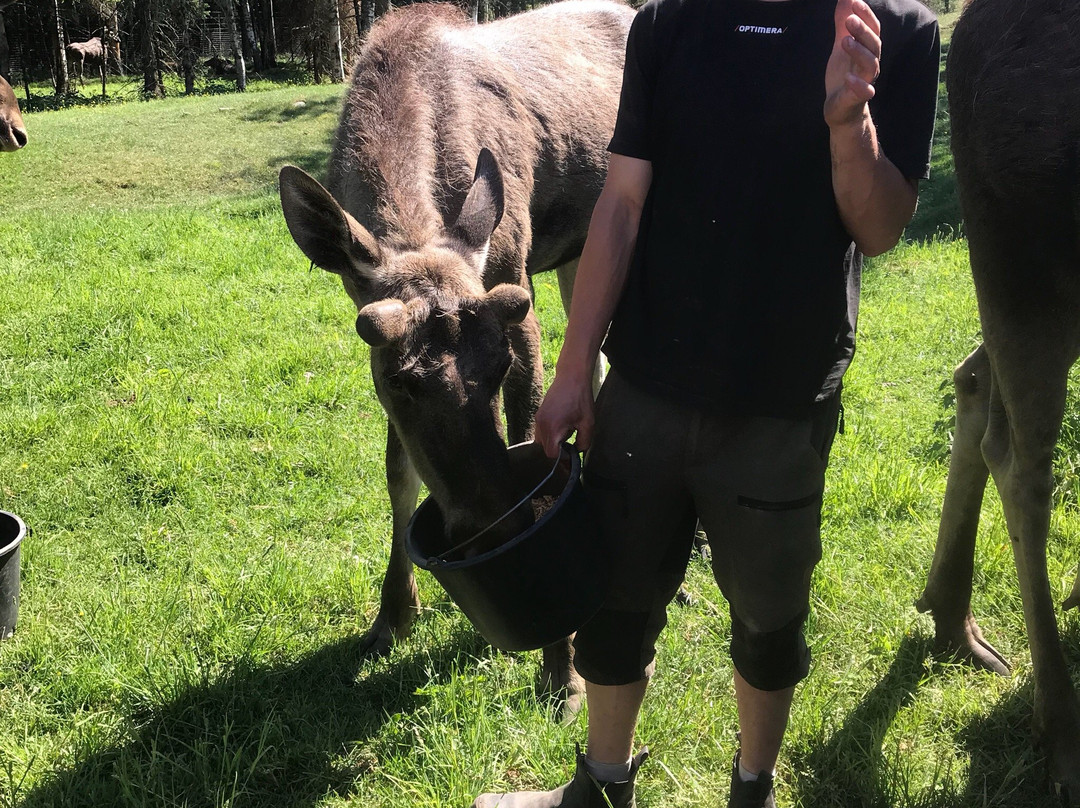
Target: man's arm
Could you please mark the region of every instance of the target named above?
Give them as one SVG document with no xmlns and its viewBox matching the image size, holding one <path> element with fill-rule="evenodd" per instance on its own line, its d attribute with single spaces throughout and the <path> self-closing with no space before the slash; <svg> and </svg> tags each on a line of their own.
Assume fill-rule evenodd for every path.
<svg viewBox="0 0 1080 808">
<path fill-rule="evenodd" d="M 565 339 L 556 367 L 556 376 L 536 416 L 535 437 L 551 458 L 557 456 L 559 443 L 576 430 L 578 448 L 587 449 L 590 443 L 593 424 L 592 375 L 599 351 L 625 283 L 637 236 L 642 209 L 652 180 L 652 162 L 612 153 L 605 185 L 593 211 L 586 243 L 579 262 Z"/>
<path fill-rule="evenodd" d="M 830 129 L 833 187 L 842 221 L 860 251 L 869 257 L 880 254 L 894 247 L 914 213 L 917 200 L 917 181 L 906 178 L 880 150 L 875 126 L 869 111 L 869 102 L 876 92 L 873 83 L 878 74 L 881 51 L 880 22 L 863 0 L 838 0 L 835 15 L 836 37 L 826 73 L 826 98 L 824 113 Z"/>
</svg>

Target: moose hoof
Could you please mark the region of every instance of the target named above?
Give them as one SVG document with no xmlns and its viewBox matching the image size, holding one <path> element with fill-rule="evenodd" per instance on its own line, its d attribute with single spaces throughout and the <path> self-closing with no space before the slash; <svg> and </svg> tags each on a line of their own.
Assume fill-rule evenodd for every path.
<svg viewBox="0 0 1080 808">
<path fill-rule="evenodd" d="M 360 642 L 360 652 L 362 657 L 371 658 L 378 658 L 389 652 L 393 645 L 395 640 L 394 634 L 390 628 L 388 622 L 378 618 L 369 630 L 365 633 Z"/>
<path fill-rule="evenodd" d="M 585 695 L 584 681 L 574 668 L 568 670 L 555 673 L 542 671 L 536 685 L 536 690 L 539 698 L 549 701 L 556 706 L 559 722 L 565 725 L 571 723 L 576 717 L 584 703 Z"/>
<path fill-rule="evenodd" d="M 362 657 L 380 657 L 386 654 L 396 642 L 407 637 L 419 611 L 418 601 L 415 606 L 402 610 L 402 614 L 395 620 L 388 619 L 381 610 L 372 626 L 363 636 L 360 643 L 360 652 Z"/>
<path fill-rule="evenodd" d="M 1035 715 L 1032 726 L 1036 746 L 1044 753 L 1051 784 L 1062 805 L 1072 808 L 1080 808 L 1080 700 L 1074 692 L 1048 692 L 1036 695 Z"/>
<path fill-rule="evenodd" d="M 935 615 L 936 631 L 935 652 L 967 663 L 978 669 L 986 670 L 1004 676 L 1009 676 L 1010 666 L 1003 656 L 989 643 L 983 638 L 981 631 L 972 614 L 968 612 L 962 620 L 939 620 Z"/>
<path fill-rule="evenodd" d="M 695 598 L 685 586 L 681 586 L 675 598 L 677 605 L 686 607 L 695 605 Z"/>
<path fill-rule="evenodd" d="M 1069 739 L 1068 743 L 1062 744 L 1050 752 L 1048 759 L 1049 771 L 1052 787 L 1061 804 L 1070 808 L 1080 808 L 1080 750 L 1075 739 Z"/>
</svg>

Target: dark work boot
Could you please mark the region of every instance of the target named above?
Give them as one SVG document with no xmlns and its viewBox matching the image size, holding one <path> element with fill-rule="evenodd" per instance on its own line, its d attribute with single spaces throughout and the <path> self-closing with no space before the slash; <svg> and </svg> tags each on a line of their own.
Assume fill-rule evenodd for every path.
<svg viewBox="0 0 1080 808">
<path fill-rule="evenodd" d="M 626 782 L 614 783 L 601 783 L 594 779 L 586 769 L 585 756 L 579 747 L 577 751 L 577 766 L 574 778 L 567 784 L 550 792 L 526 791 L 500 794 L 490 793 L 480 795 L 473 804 L 473 808 L 636 808 L 634 792 L 634 780 L 638 770 L 649 754 L 647 747 L 632 758 L 629 778 Z"/>
<path fill-rule="evenodd" d="M 775 804 L 773 792 L 773 777 L 765 772 L 759 774 L 758 780 L 754 781 L 744 782 L 739 775 L 739 769 L 740 753 L 736 753 L 733 765 L 730 794 L 727 808 L 775 808 Z"/>
</svg>

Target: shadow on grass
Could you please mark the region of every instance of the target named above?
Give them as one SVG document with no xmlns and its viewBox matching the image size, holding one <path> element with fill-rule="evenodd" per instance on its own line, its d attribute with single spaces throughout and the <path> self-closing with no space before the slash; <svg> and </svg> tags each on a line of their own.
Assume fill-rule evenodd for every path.
<svg viewBox="0 0 1080 808">
<path fill-rule="evenodd" d="M 1054 808 L 1061 804 L 1052 793 L 1042 755 L 1033 747 L 1031 729 L 1034 683 L 1030 677 L 985 713 L 956 732 L 957 745 L 963 747 L 970 761 L 966 783 L 959 793 L 951 783 L 951 773 L 943 767 L 933 787 L 907 782 L 902 767 L 884 765 L 882 747 L 887 731 L 900 710 L 916 697 L 921 681 L 935 673 L 936 663 L 932 655 L 933 637 L 905 637 L 887 674 L 864 698 L 838 731 L 814 745 L 803 757 L 792 756 L 795 770 L 810 772 L 795 783 L 796 805 L 818 808 Z M 1074 677 L 1080 669 L 1080 627 L 1073 623 L 1062 635 L 1068 663 Z"/>
<path fill-rule="evenodd" d="M 53 773 L 18 803 L 25 808 L 47 808 L 89 806 L 178 806 L 249 805 L 270 808 L 301 808 L 319 803 L 330 795 L 348 796 L 359 779 L 379 765 L 376 753 L 365 746 L 395 714 L 416 710 L 424 697 L 417 694 L 418 688 L 449 679 L 455 669 L 471 665 L 474 657 L 485 653 L 487 647 L 477 633 L 463 629 L 446 643 L 393 664 L 377 663 L 375 672 L 359 677 L 359 637 L 342 640 L 284 667 L 238 671 L 208 685 L 191 687 L 168 701 L 131 718 L 130 740 L 77 761 L 70 769 Z"/>
<path fill-rule="evenodd" d="M 284 103 L 279 102 L 254 105 L 241 116 L 243 120 L 251 122 L 285 122 L 317 118 L 324 114 L 331 112 L 337 115 L 341 107 L 342 99 L 338 94 L 330 97 L 316 100 L 298 97 L 296 101 Z M 298 88 L 298 95 L 304 95 L 304 88 Z"/>
<path fill-rule="evenodd" d="M 887 783 L 882 748 L 884 738 L 897 713 L 914 699 L 921 682 L 929 672 L 928 658 L 933 642 L 928 637 L 904 637 L 889 671 L 846 718 L 842 727 L 830 736 L 811 743 L 804 757 L 792 754 L 792 765 L 795 770 L 809 772 L 795 783 L 796 805 L 817 807 L 838 806 L 854 808 L 900 808 L 892 799 L 896 789 Z"/>
</svg>

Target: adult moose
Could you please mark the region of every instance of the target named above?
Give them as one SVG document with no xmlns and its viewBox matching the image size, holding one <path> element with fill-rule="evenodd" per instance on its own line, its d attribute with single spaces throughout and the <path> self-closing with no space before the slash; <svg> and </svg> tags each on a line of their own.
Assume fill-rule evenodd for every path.
<svg viewBox="0 0 1080 808">
<path fill-rule="evenodd" d="M 984 343 L 956 369 L 957 427 L 936 553 L 919 608 L 933 612 L 939 644 L 982 667 L 1007 674 L 1008 664 L 982 636 L 970 609 L 974 549 L 981 502 L 989 471 L 1001 496 L 1018 574 L 1034 672 L 1034 729 L 1060 793 L 1074 806 L 1080 805 L 1080 702 L 1071 684 L 1058 633 L 1046 563 L 1052 487 L 1052 459 L 1066 403 L 1067 373 L 1080 355 L 1080 161 L 1080 6 L 1072 0 L 974 0 L 962 15 L 953 35 L 947 73 L 956 172 L 968 238 Z M 1064 606 L 1080 606 L 1079 578 Z"/>
<path fill-rule="evenodd" d="M 15 151 L 26 145 L 27 141 L 27 135 L 13 89 L 4 78 L 0 75 L 0 152 Z"/>
<path fill-rule="evenodd" d="M 104 70 L 105 60 L 105 50 L 100 37 L 94 37 L 86 41 L 70 43 L 65 47 L 72 67 L 76 70 L 80 85 L 84 85 L 84 70 L 86 65 L 96 66 L 101 74 Z"/>
<path fill-rule="evenodd" d="M 312 262 L 339 275 L 359 311 L 356 329 L 370 345 L 374 386 L 389 418 L 385 465 L 393 515 L 393 541 L 378 615 L 364 642 L 370 652 L 380 652 L 408 632 L 420 609 L 412 567 L 404 549 L 404 531 L 424 481 L 441 508 L 452 543 L 463 540 L 489 525 L 517 502 L 520 492 L 509 489 L 509 464 L 497 405 L 501 387 L 510 442 L 529 440 L 542 388 L 539 323 L 530 305 L 529 276 L 559 268 L 562 282 L 572 276 L 607 169 L 606 145 L 614 126 L 626 39 L 633 11 L 608 0 L 573 0 L 481 26 L 470 24 L 458 8 L 421 3 L 389 13 L 372 30 L 356 65 L 331 156 L 326 189 L 296 167 L 281 170 L 281 203 L 292 237 Z M 541 689 L 566 695 L 569 711 L 580 703 L 581 683 L 571 667 L 569 642 L 545 650 Z M 520 520 L 506 520 L 498 526 L 509 535 L 523 527 Z"/>
</svg>

